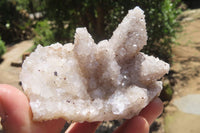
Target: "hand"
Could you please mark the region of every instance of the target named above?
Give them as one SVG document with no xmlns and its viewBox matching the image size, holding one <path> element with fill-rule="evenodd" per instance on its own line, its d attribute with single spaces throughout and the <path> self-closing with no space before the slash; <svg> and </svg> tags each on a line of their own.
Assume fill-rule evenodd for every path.
<svg viewBox="0 0 200 133">
<path fill-rule="evenodd" d="M 32 121 L 32 115 L 28 100 L 26 96 L 19 90 L 18 89 L 8 85 L 0 85 L 0 115 L 2 119 L 1 122 L 3 126 L 4 132 L 9 133 L 59 133 L 62 129 L 66 121 L 62 119 L 53 120 L 49 121 L 41 122 L 36 122 Z M 163 109 L 163 105 L 160 99 L 156 98 L 146 107 L 146 108 L 142 110 L 140 114 L 127 121 L 117 129 L 114 133 L 148 133 L 149 131 L 149 127 L 156 118 L 161 114 Z M 101 122 L 95 122 L 91 123 L 86 122 L 82 123 L 77 123 L 71 124 L 71 126 L 67 129 L 66 133 L 93 133 L 96 129 L 100 123 Z"/>
</svg>

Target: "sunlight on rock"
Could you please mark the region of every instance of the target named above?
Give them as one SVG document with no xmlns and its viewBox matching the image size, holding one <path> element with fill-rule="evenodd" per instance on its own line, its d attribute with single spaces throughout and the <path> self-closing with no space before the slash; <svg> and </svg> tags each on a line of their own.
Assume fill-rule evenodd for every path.
<svg viewBox="0 0 200 133">
<path fill-rule="evenodd" d="M 37 48 L 24 62 L 20 76 L 25 94 L 29 97 L 34 120 L 45 120 L 54 119 L 62 117 L 68 121 L 77 121 L 81 122 L 86 121 L 105 121 L 117 119 L 130 118 L 139 113 L 155 96 L 159 94 L 162 88 L 162 82 L 158 80 L 169 71 L 169 64 L 166 63 L 152 56 L 145 55 L 144 53 L 138 52 L 146 45 L 147 37 L 144 15 L 143 11 L 137 6 L 134 10 L 129 10 L 128 14 L 114 32 L 112 37 L 108 40 L 104 40 L 96 44 L 88 32 L 86 28 L 77 28 L 76 31 L 74 44 L 69 43 L 64 45 L 57 43 L 50 46 L 43 47 L 39 45 Z"/>
</svg>

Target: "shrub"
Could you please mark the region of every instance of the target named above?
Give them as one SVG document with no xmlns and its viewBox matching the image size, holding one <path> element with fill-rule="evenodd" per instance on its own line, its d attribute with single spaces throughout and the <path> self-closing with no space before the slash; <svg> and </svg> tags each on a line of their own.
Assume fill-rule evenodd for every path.
<svg viewBox="0 0 200 133">
<path fill-rule="evenodd" d="M 164 84 L 163 86 L 163 90 L 161 92 L 160 96 L 158 97 L 160 97 L 162 101 L 170 101 L 172 99 L 173 93 L 174 92 L 171 85 L 170 84 L 169 82 L 168 84 Z"/>
<path fill-rule="evenodd" d="M 5 42 L 1 40 L 1 36 L 0 39 L 0 59 L 1 57 L 6 51 Z"/>
<path fill-rule="evenodd" d="M 172 61 L 171 56 L 172 58 L 172 53 L 171 45 L 175 39 L 175 33 L 178 31 L 179 27 L 179 22 L 176 21 L 177 16 L 182 12 L 178 9 L 179 3 L 180 5 L 180 0 L 168 0 L 150 0 L 146 1 L 136 0 L 124 0 L 115 6 L 119 8 L 113 8 L 115 9 L 110 11 L 111 16 L 107 16 L 107 21 L 106 34 L 107 32 L 109 37 L 110 36 L 112 32 L 111 32 L 121 20 L 123 16 L 127 13 L 128 9 L 130 9 L 136 6 L 139 6 L 144 10 L 147 29 L 148 37 L 147 45 L 144 47 L 143 51 L 148 54 L 156 56 L 167 62 L 171 63 Z"/>
<path fill-rule="evenodd" d="M 34 30 L 36 36 L 35 36 L 34 40 L 34 44 L 36 47 L 39 43 L 40 44 L 44 46 L 50 45 L 51 44 L 55 42 L 54 33 L 54 32 L 51 27 L 50 22 L 46 21 L 48 20 L 44 20 L 42 21 L 38 21 L 36 25 L 36 28 Z"/>
<path fill-rule="evenodd" d="M 136 6 L 140 6 L 144 10 L 146 17 L 148 36 L 148 45 L 144 49 L 144 53 L 152 54 L 168 62 L 172 61 L 171 60 L 171 43 L 173 42 L 178 25 L 176 18 L 180 11 L 177 7 L 179 6 L 180 0 L 163 0 L 150 0 L 146 1 L 134 0 L 117 0 L 119 1 L 111 0 L 101 0 L 97 1 L 91 0 L 69 0 L 67 1 L 63 0 L 59 1 L 49 0 L 45 0 L 46 10 L 47 15 L 50 20 L 55 20 L 56 26 L 55 34 L 56 38 L 60 36 L 62 41 L 66 41 L 65 37 L 68 41 L 73 39 L 74 29 L 77 27 L 87 27 L 90 33 L 92 34 L 96 41 L 106 38 L 110 38 L 113 31 L 123 18 L 127 14 L 128 10 L 133 8 Z M 68 26 L 67 30 L 65 30 L 65 22 L 68 22 Z"/>
<path fill-rule="evenodd" d="M 157 56 L 162 59 L 170 63 L 172 62 L 171 56 L 172 58 L 172 53 L 171 44 L 174 43 L 175 38 L 175 34 L 178 30 L 179 26 L 179 24 L 176 20 L 177 17 L 180 13 L 180 11 L 181 10 L 177 9 L 178 4 L 179 6 L 180 0 L 174 0 L 172 4 L 172 1 L 170 0 L 164 0 L 159 2 L 158 0 L 154 1 L 153 1 L 148 9 L 146 9 L 147 30 L 148 34 L 148 45 L 144 48 L 144 52 L 149 53 L 147 54 L 152 54 L 155 56 Z M 152 7 L 153 5 L 153 9 Z"/>
<path fill-rule="evenodd" d="M 43 10 L 44 7 L 43 2 L 44 4 L 43 0 L 13 0 L 16 2 L 16 6 L 17 10 L 25 10 L 29 13 L 32 13 L 44 11 Z"/>
<path fill-rule="evenodd" d="M 16 9 L 16 2 L 13 0 L 0 0 L 0 34 L 2 38 L 6 43 L 6 44 L 9 43 L 17 42 L 25 39 L 29 39 L 31 34 L 31 28 L 30 30 L 31 23 L 27 16 L 23 15 L 21 12 Z"/>
</svg>

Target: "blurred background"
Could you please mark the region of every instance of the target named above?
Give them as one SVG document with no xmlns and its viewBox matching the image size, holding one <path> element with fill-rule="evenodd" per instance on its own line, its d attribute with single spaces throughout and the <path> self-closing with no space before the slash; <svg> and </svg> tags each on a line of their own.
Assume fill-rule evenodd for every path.
<svg viewBox="0 0 200 133">
<path fill-rule="evenodd" d="M 73 38 L 76 27 L 86 27 L 93 37 L 96 42 L 101 40 L 110 38 L 113 31 L 121 21 L 128 11 L 136 6 L 140 6 L 144 10 L 148 35 L 148 44 L 144 47 L 143 52 L 157 57 L 171 64 L 171 68 L 169 74 L 162 79 L 164 83 L 160 97 L 163 101 L 165 106 L 163 114 L 155 121 L 151 127 L 151 133 L 200 133 L 200 57 L 200 0 L 100 0 L 96 1 L 92 0 L 9 0 L 0 0 L 0 83 L 9 84 L 21 89 L 19 78 L 19 74 L 23 60 L 35 49 L 38 44 L 46 46 L 56 42 L 64 43 L 73 42 Z M 124 121 L 112 121 L 110 122 L 103 122 L 97 131 L 103 133 L 110 133 Z M 4 131 L 0 124 L 0 132 Z M 66 129 L 68 125 L 67 122 L 64 128 Z"/>
</svg>

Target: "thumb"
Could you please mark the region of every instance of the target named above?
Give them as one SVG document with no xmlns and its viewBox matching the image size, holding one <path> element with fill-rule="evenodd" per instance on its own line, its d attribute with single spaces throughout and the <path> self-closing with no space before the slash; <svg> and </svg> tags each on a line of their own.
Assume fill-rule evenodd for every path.
<svg viewBox="0 0 200 133">
<path fill-rule="evenodd" d="M 28 100 L 24 94 L 19 90 L 11 86 L 3 84 L 1 84 L 0 87 L 0 115 L 2 119 L 2 123 L 3 127 L 6 132 L 24 132 L 26 124 L 30 121 L 30 117 L 31 113 L 28 102 Z"/>
<path fill-rule="evenodd" d="M 32 119 L 32 114 L 27 97 L 21 91 L 14 87 L 8 85 L 0 84 L 0 115 L 2 118 L 2 122 L 4 132 L 15 133 L 30 133 L 32 132 L 53 133 L 61 131 L 65 123 L 65 120 L 61 119 L 54 120 L 42 122 L 33 122 Z"/>
</svg>

